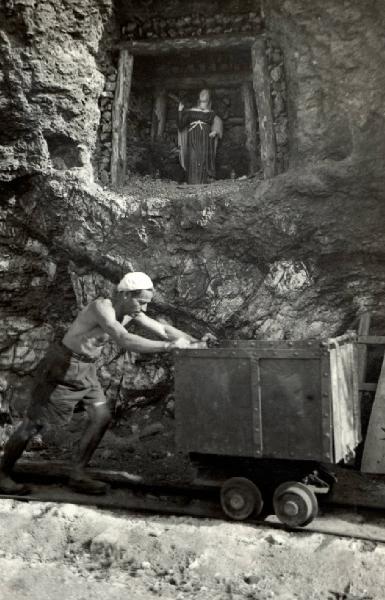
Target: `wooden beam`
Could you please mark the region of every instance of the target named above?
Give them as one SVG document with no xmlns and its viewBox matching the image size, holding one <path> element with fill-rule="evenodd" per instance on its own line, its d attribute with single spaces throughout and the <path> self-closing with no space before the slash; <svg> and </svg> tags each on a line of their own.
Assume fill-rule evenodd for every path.
<svg viewBox="0 0 385 600">
<path fill-rule="evenodd" d="M 355 470 L 344 468 L 334 464 L 332 471 L 336 478 L 336 483 L 332 485 L 332 490 L 325 500 L 329 504 L 339 504 L 347 506 L 359 506 L 384 509 L 385 505 L 385 478 L 371 478 L 370 475 L 366 475 Z"/>
<path fill-rule="evenodd" d="M 367 366 L 367 350 L 366 346 L 358 346 L 358 378 L 359 384 L 365 383 L 366 372 Z M 363 340 L 362 342 L 364 336 L 368 336 L 370 329 L 370 323 L 371 317 L 370 313 L 366 312 L 361 315 L 359 320 L 358 331 L 358 343 L 364 344 Z"/>
<path fill-rule="evenodd" d="M 254 101 L 252 85 L 248 82 L 244 82 L 242 85 L 242 93 L 244 105 L 245 124 L 246 142 L 246 146 L 249 156 L 249 175 L 255 174 L 258 168 L 257 153 L 257 118 Z"/>
<path fill-rule="evenodd" d="M 182 38 L 166 39 L 147 41 L 123 41 L 119 43 L 118 48 L 127 50 L 131 54 L 145 56 L 156 56 L 187 51 L 227 50 L 232 49 L 245 49 L 250 48 L 255 40 L 255 36 L 245 35 L 242 34 L 238 35 L 229 35 L 194 38 Z"/>
<path fill-rule="evenodd" d="M 385 345 L 385 336 L 378 336 L 360 335 L 358 338 L 358 344 L 371 345 Z"/>
<path fill-rule="evenodd" d="M 153 78 L 139 79 L 134 79 L 133 85 L 138 89 L 149 88 L 163 88 L 167 90 L 192 89 L 200 89 L 203 85 L 210 88 L 231 87 L 240 87 L 243 83 L 252 81 L 251 74 L 247 72 L 239 73 L 220 73 L 182 77 Z"/>
<path fill-rule="evenodd" d="M 259 129 L 261 153 L 261 160 L 265 178 L 273 177 L 277 173 L 276 156 L 276 144 L 273 118 L 272 101 L 270 87 L 270 81 L 267 64 L 265 43 L 264 39 L 260 38 L 255 41 L 251 48 L 253 82 L 259 121 Z"/>
<path fill-rule="evenodd" d="M 126 49 L 122 49 L 120 53 L 119 59 L 117 80 L 114 100 L 112 110 L 112 142 L 111 165 L 111 183 L 113 187 L 118 187 L 124 184 L 127 160 L 126 152 L 127 138 L 127 118 L 132 78 L 133 64 L 133 57 Z"/>
<path fill-rule="evenodd" d="M 153 110 L 151 132 L 151 137 L 152 141 L 160 140 L 163 136 L 165 128 L 167 111 L 167 95 L 165 89 L 158 89 L 155 93 Z"/>
<path fill-rule="evenodd" d="M 377 383 L 363 383 L 359 384 L 359 391 L 376 391 L 377 387 Z"/>
<path fill-rule="evenodd" d="M 384 442 L 385 436 L 384 426 L 385 420 L 385 359 L 384 359 L 370 416 L 363 452 L 361 464 L 361 471 L 365 473 L 372 473 L 385 474 L 385 446 Z"/>
</svg>

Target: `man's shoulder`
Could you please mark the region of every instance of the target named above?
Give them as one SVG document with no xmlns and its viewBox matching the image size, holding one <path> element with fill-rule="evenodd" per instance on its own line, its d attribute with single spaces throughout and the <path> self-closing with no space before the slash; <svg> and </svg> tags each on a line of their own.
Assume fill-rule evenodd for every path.
<svg viewBox="0 0 385 600">
<path fill-rule="evenodd" d="M 94 300 L 89 304 L 88 303 L 87 309 L 92 312 L 106 313 L 106 312 L 110 313 L 110 311 L 115 312 L 111 301 L 109 298 L 105 298 L 101 297 Z"/>
</svg>

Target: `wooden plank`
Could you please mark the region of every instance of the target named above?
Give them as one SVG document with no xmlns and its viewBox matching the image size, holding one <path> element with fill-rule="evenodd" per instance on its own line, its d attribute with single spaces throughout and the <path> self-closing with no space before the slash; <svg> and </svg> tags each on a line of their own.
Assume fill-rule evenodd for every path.
<svg viewBox="0 0 385 600">
<path fill-rule="evenodd" d="M 385 474 L 385 359 L 384 359 L 378 383 L 375 397 L 369 421 L 363 453 L 361 464 L 361 471 L 364 473 L 372 473 Z"/>
<path fill-rule="evenodd" d="M 111 165 L 111 180 L 112 186 L 117 187 L 123 185 L 125 180 L 127 158 L 126 154 L 127 138 L 127 118 L 132 78 L 133 64 L 133 57 L 127 50 L 123 49 L 120 53 L 119 60 L 117 80 L 114 101 L 112 111 L 112 142 Z"/>
<path fill-rule="evenodd" d="M 202 491 L 204 492 L 206 487 L 196 481 L 178 483 L 174 481 L 169 482 L 163 479 L 160 483 L 143 477 L 143 476 L 123 471 L 116 471 L 97 468 L 87 468 L 86 473 L 93 478 L 107 483 L 114 487 L 129 488 L 135 491 L 158 493 L 165 495 L 176 495 L 193 496 L 198 497 Z M 71 464 L 63 461 L 49 461 L 37 460 L 33 461 L 22 459 L 16 465 L 14 471 L 15 477 L 18 481 L 31 482 L 35 484 L 43 484 L 66 483 L 70 474 L 71 468 Z"/>
<path fill-rule="evenodd" d="M 377 383 L 362 383 L 360 384 L 359 385 L 359 390 L 362 391 L 376 391 L 377 387 Z"/>
<path fill-rule="evenodd" d="M 132 55 L 151 56 L 157 56 L 167 54 L 178 53 L 184 51 L 205 51 L 237 49 L 245 49 L 250 48 L 255 40 L 255 36 L 242 34 L 236 35 L 232 35 L 192 38 L 181 38 L 167 39 L 148 41 L 123 41 L 118 44 L 118 48 L 126 50 Z"/>
<path fill-rule="evenodd" d="M 93 478 L 107 483 L 114 487 L 126 488 L 146 492 L 154 492 L 158 491 L 168 495 L 176 494 L 188 496 L 189 495 L 199 495 L 201 487 L 193 483 L 183 483 L 179 484 L 172 482 L 163 481 L 159 483 L 144 478 L 140 475 L 123 471 L 116 471 L 97 468 L 86 468 L 87 475 Z M 16 465 L 14 471 L 16 479 L 37 484 L 54 483 L 66 483 L 70 474 L 72 466 L 69 462 L 59 461 L 49 461 L 37 460 L 33 461 L 22 459 Z"/>
<path fill-rule="evenodd" d="M 358 337 L 358 344 L 367 345 L 385 345 L 385 336 L 376 336 L 362 335 Z"/>
<path fill-rule="evenodd" d="M 39 481 L 58 481 L 63 482 L 67 480 L 71 471 L 71 464 L 63 461 L 45 461 L 39 460 L 35 461 L 23 460 L 19 460 L 16 465 L 14 471 L 18 479 L 20 478 Z M 139 485 L 143 483 L 143 479 L 139 476 L 125 472 L 117 471 L 109 471 L 98 469 L 87 469 L 87 474 L 97 479 L 117 485 Z"/>
<path fill-rule="evenodd" d="M 165 129 L 167 110 L 167 96 L 166 91 L 163 87 L 163 89 L 157 89 L 155 93 L 153 112 L 152 120 L 151 133 L 151 137 L 152 141 L 160 140 L 163 137 Z"/>
<path fill-rule="evenodd" d="M 351 370 L 350 375 L 350 387 L 349 394 L 352 407 L 352 416 L 353 414 L 352 426 L 354 430 L 355 447 L 354 448 L 354 457 L 356 453 L 356 448 L 362 440 L 361 402 L 359 387 L 358 359 L 359 361 L 358 349 L 356 343 L 349 344 L 350 358 L 351 361 L 350 366 Z"/>
<path fill-rule="evenodd" d="M 329 350 L 331 374 L 331 385 L 333 412 L 334 454 L 334 462 L 338 463 L 342 460 L 346 462 L 350 462 L 361 439 L 361 421 L 359 399 L 358 372 L 357 364 L 358 360 L 356 344 L 352 342 L 339 344 L 338 340 L 334 340 L 334 349 L 332 340 L 329 340 Z"/>
<path fill-rule="evenodd" d="M 266 52 L 265 41 L 261 38 L 255 41 L 251 48 L 253 82 L 259 121 L 259 128 L 261 155 L 261 160 L 265 178 L 273 177 L 277 171 L 276 145 L 273 116 L 272 102 Z"/>
<path fill-rule="evenodd" d="M 322 342 L 322 344 L 326 347 L 334 347 L 337 342 L 340 346 L 346 343 L 357 342 L 357 335 L 356 333 L 352 331 L 348 331 L 348 332 L 342 335 L 338 336 L 334 338 L 328 338 L 327 342 Z"/>
<path fill-rule="evenodd" d="M 20 501 L 33 501 L 46 502 L 69 503 L 79 505 L 87 505 L 113 509 L 121 509 L 129 511 L 141 511 L 158 513 L 187 515 L 199 517 L 205 517 L 223 519 L 223 512 L 217 499 L 210 499 L 188 498 L 176 495 L 166 496 L 168 489 L 164 489 L 163 495 L 158 497 L 151 495 L 142 494 L 138 495 L 127 489 L 111 489 L 106 495 L 94 496 L 75 492 L 65 486 L 49 484 L 50 485 L 31 485 L 31 494 L 24 496 L 20 496 L 0 494 L 0 498 L 10 498 Z"/>
<path fill-rule="evenodd" d="M 245 124 L 246 142 L 246 146 L 249 156 L 249 175 L 255 174 L 258 168 L 257 151 L 258 146 L 257 141 L 257 117 L 256 113 L 252 85 L 248 82 L 244 82 L 242 85 L 242 93 L 244 105 Z"/>
<path fill-rule="evenodd" d="M 345 469 L 334 465 L 332 469 L 338 481 L 332 487 L 331 493 L 326 496 L 325 500 L 327 503 L 350 506 L 385 509 L 385 476 L 373 476 L 350 469 Z"/>
<path fill-rule="evenodd" d="M 363 341 L 364 337 L 369 335 L 370 327 L 370 313 L 366 312 L 361 315 L 358 326 L 358 336 L 357 343 L 360 344 L 357 351 L 358 353 L 358 382 L 360 387 L 360 391 L 366 391 L 361 387 L 365 382 L 366 377 L 367 359 L 367 348 L 365 342 Z"/>
<path fill-rule="evenodd" d="M 148 88 L 164 88 L 167 90 L 172 90 L 197 89 L 202 86 L 202 74 L 194 76 L 176 77 L 167 77 L 163 79 L 159 78 L 135 78 L 133 85 L 139 89 Z M 223 87 L 239 87 L 246 81 L 252 82 L 251 74 L 247 72 L 242 72 L 238 73 L 223 73 L 205 74 L 204 79 L 205 85 L 210 88 Z"/>
</svg>

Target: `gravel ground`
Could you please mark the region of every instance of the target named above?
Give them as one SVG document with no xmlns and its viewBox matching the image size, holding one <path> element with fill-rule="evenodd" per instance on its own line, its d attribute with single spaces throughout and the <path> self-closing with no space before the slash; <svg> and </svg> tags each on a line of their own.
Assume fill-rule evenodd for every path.
<svg viewBox="0 0 385 600">
<path fill-rule="evenodd" d="M 179 517 L 139 515 L 64 504 L 19 503 L 8 500 L 0 500 L 0 548 L 1 600 L 90 600 L 150 599 L 249 600 L 266 600 L 272 598 L 284 600 L 384 600 L 385 576 L 385 544 L 314 533 L 293 533 L 250 524 Z M 138 473 L 154 480 L 189 481 L 194 474 L 185 457 L 176 451 L 174 443 L 173 399 L 153 405 L 134 409 L 108 432 L 94 458 L 93 466 Z M 50 448 L 29 451 L 26 455 L 35 459 L 68 458 L 82 424 L 83 415 L 79 413 L 72 424 L 73 439 L 65 432 L 53 439 Z M 127 444 L 127 437 L 151 427 L 156 433 Z"/>
<path fill-rule="evenodd" d="M 52 600 L 77 600 L 100 599 L 125 600 L 129 597 L 138 600 L 160 597 L 164 599 L 235 600 L 299 599 L 304 600 L 359 600 L 370 599 L 383 600 L 385 580 L 385 544 L 336 537 L 315 533 L 294 533 L 246 524 L 177 517 L 150 516 L 116 513 L 66 504 L 19 503 L 4 499 L 0 503 L 0 550 L 1 600 Z"/>
</svg>

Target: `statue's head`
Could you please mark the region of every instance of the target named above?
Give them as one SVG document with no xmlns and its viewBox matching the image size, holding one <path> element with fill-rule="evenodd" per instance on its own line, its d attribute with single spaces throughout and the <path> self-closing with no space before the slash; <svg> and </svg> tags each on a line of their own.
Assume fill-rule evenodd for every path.
<svg viewBox="0 0 385 600">
<path fill-rule="evenodd" d="M 202 89 L 199 94 L 199 104 L 206 105 L 204 106 L 210 107 L 211 105 L 211 98 L 209 89 Z"/>
</svg>

